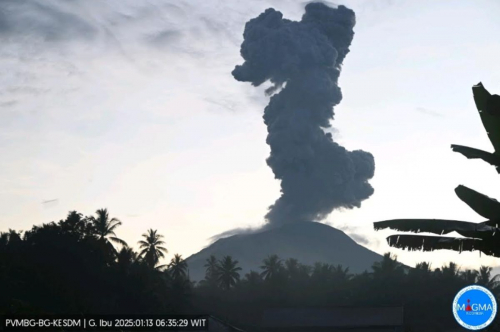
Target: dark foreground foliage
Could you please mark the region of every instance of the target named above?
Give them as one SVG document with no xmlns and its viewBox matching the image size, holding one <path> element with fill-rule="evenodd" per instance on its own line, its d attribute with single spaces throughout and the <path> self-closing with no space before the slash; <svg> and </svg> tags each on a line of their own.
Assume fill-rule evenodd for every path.
<svg viewBox="0 0 500 332">
<path fill-rule="evenodd" d="M 404 234 L 391 235 L 387 239 L 388 244 L 393 247 L 409 250 L 435 251 L 445 249 L 459 252 L 466 251 L 479 251 L 489 256 L 500 257 L 500 250 L 499 239 L 500 233 L 498 217 L 500 213 L 500 202 L 465 186 L 459 185 L 455 190 L 456 196 L 487 221 L 479 223 L 464 221 L 436 219 L 399 219 L 374 222 L 374 230 L 389 229 L 406 232 L 421 233 L 433 233 L 439 236 Z M 469 159 L 480 159 L 494 166 L 500 174 L 500 96 L 490 94 L 480 82 L 472 88 L 474 100 L 480 117 L 489 139 L 494 149 L 493 153 L 465 146 L 457 145 L 451 145 L 453 151 L 460 153 Z M 461 237 L 442 236 L 453 232 L 458 233 Z"/>
<path fill-rule="evenodd" d="M 184 278 L 173 277 L 168 269 L 164 271 L 154 268 L 154 250 L 162 250 L 153 247 L 151 251 L 143 251 L 143 257 L 139 256 L 114 234 L 115 228 L 121 224 L 118 220 L 98 220 L 107 217 L 107 211 L 99 209 L 97 218 L 83 216 L 76 212 L 71 212 L 65 220 L 34 227 L 23 234 L 11 230 L 7 233 L 2 233 L 0 239 L 0 308 L 0 312 L 17 313 L 153 313 L 176 312 L 184 310 L 185 299 L 191 288 L 191 284 Z M 120 243 L 121 250 L 116 250 L 112 243 Z"/>
<path fill-rule="evenodd" d="M 241 275 L 241 269 L 235 257 L 210 257 L 206 263 L 206 278 L 198 283 L 189 282 L 188 266 L 180 255 L 175 255 L 169 264 L 161 264 L 160 260 L 167 251 L 161 235 L 154 230 L 148 230 L 139 242 L 139 254 L 114 234 L 121 221 L 109 217 L 107 211 L 98 209 L 96 217 L 87 217 L 72 211 L 65 220 L 37 226 L 23 233 L 12 231 L 0 234 L 0 313 L 201 313 L 214 315 L 248 331 L 259 331 L 258 322 L 264 310 L 277 307 L 316 308 L 339 306 L 404 306 L 406 331 L 444 331 L 458 327 L 451 312 L 451 303 L 456 293 L 465 286 L 475 283 L 485 286 L 498 295 L 500 291 L 499 278 L 493 277 L 489 267 L 482 267 L 479 271 L 461 270 L 454 262 L 434 270 L 429 263 L 420 263 L 414 268 L 405 267 L 388 253 L 366 273 L 352 275 L 347 268 L 321 263 L 310 266 L 304 265 L 294 259 L 283 260 L 274 255 L 264 258 L 260 270 Z"/>
</svg>

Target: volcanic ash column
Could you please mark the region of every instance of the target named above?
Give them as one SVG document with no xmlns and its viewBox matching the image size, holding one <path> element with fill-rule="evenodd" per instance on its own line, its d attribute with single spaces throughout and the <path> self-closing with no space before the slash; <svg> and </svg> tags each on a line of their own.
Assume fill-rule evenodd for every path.
<svg viewBox="0 0 500 332">
<path fill-rule="evenodd" d="M 246 23 L 241 51 L 244 63 L 232 71 L 235 80 L 249 82 L 256 87 L 269 80 L 275 85 L 266 92 L 273 94 L 265 110 L 263 118 L 268 130 L 267 142 L 271 149 L 271 154 L 267 160 L 277 179 L 281 180 L 281 196 L 269 209 L 266 218 L 270 226 L 278 226 L 284 223 L 321 220 L 335 209 L 360 207 L 361 201 L 371 196 L 374 191 L 368 180 L 373 177 L 375 168 L 373 155 L 362 150 L 348 151 L 333 140 L 332 135 L 322 130 L 329 127 L 334 115 L 333 107 L 341 101 L 342 95 L 338 83 L 342 62 L 347 54 L 354 35 L 355 15 L 353 11 L 343 6 L 332 8 L 320 3 L 310 3 L 305 8 L 305 13 L 299 22 L 283 19 L 282 13 L 270 8 L 262 14 Z"/>
</svg>

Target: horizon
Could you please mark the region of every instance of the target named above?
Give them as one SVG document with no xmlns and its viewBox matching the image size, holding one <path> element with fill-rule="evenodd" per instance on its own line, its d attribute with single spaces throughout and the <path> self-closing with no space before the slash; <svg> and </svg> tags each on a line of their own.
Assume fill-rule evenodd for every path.
<svg viewBox="0 0 500 332">
<path fill-rule="evenodd" d="M 265 161 L 269 154 L 262 114 L 269 100 L 264 92 L 269 83 L 256 88 L 232 79 L 231 70 L 243 62 L 239 54 L 245 22 L 271 7 L 283 13 L 286 19 L 301 19 L 305 3 L 271 0 L 248 3 L 216 1 L 195 5 L 185 1 L 142 2 L 108 0 L 98 6 L 90 2 L 47 1 L 40 5 L 7 3 L 6 7 L 19 21 L 0 31 L 3 47 L 0 53 L 0 64 L 5 74 L 0 86 L 1 127 L 0 198 L 0 230 L 28 230 L 35 225 L 63 219 L 72 209 L 90 216 L 99 208 L 108 208 L 110 215 L 124 222 L 116 233 L 127 242 L 134 245 L 150 227 L 164 235 L 168 254 L 165 263 L 177 252 L 186 258 L 207 246 L 211 237 L 235 229 L 262 227 L 269 206 L 279 197 L 279 184 Z M 452 152 L 450 144 L 465 144 L 489 151 L 491 147 L 473 102 L 471 87 L 481 81 L 491 93 L 500 93 L 500 44 L 492 39 L 500 26 L 493 14 L 500 4 L 485 0 L 476 2 L 458 1 L 451 8 L 444 2 L 395 3 L 391 1 L 342 1 L 356 13 L 355 35 L 338 81 L 343 94 L 330 130 L 335 139 L 349 150 L 364 149 L 375 157 L 374 194 L 354 210 L 337 209 L 321 222 L 341 230 L 361 245 L 380 254 L 394 253 L 400 262 L 410 266 L 422 261 L 431 262 L 434 269 L 453 260 L 463 268 L 477 268 L 481 265 L 500 266 L 499 259 L 475 253 L 405 251 L 389 247 L 384 238 L 394 232 L 373 230 L 373 222 L 398 218 L 436 218 L 484 221 L 456 197 L 453 189 L 462 183 L 491 197 L 500 197 L 498 174 L 495 169 Z"/>
</svg>

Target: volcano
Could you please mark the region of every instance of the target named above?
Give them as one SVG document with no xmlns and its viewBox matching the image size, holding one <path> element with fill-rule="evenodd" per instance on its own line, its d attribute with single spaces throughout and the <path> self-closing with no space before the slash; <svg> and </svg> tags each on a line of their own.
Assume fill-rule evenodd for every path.
<svg viewBox="0 0 500 332">
<path fill-rule="evenodd" d="M 333 264 L 340 264 L 345 267 L 349 267 L 350 273 L 360 273 L 371 269 L 373 263 L 381 260 L 382 256 L 358 244 L 342 231 L 327 225 L 315 222 L 299 222 L 286 224 L 280 227 L 247 234 L 239 234 L 218 240 L 186 260 L 189 268 L 190 280 L 197 281 L 204 279 L 206 259 L 213 255 L 219 259 L 228 254 L 238 261 L 242 270 L 240 274 L 242 277 L 251 270 L 261 272 L 262 261 L 269 255 L 276 254 L 283 260 L 290 258 L 297 258 L 300 263 L 311 265 L 317 262 Z"/>
</svg>

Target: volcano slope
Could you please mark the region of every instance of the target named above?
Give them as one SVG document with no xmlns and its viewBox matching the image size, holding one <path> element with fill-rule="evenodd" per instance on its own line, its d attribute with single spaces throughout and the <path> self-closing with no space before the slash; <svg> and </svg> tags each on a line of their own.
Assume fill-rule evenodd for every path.
<svg viewBox="0 0 500 332">
<path fill-rule="evenodd" d="M 240 274 L 242 277 L 251 270 L 261 272 L 262 260 L 270 255 L 275 254 L 284 260 L 288 258 L 297 258 L 301 264 L 312 265 L 316 262 L 335 264 L 340 264 L 345 267 L 349 267 L 350 273 L 360 273 L 370 269 L 374 262 L 382 260 L 382 256 L 358 244 L 342 231 L 327 225 L 315 222 L 298 222 L 284 225 L 280 227 L 247 234 L 239 234 L 220 239 L 187 259 L 191 281 L 199 281 L 204 279 L 206 259 L 213 255 L 219 259 L 228 254 L 238 261 L 242 270 Z"/>
</svg>

